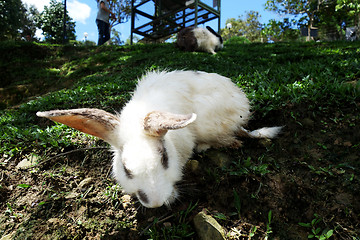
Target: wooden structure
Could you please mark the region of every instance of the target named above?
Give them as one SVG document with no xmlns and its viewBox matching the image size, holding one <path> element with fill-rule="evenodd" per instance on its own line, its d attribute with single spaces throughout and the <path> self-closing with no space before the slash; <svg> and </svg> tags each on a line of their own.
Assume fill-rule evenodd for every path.
<svg viewBox="0 0 360 240">
<path fill-rule="evenodd" d="M 212 7 L 203 2 L 207 0 L 143 0 L 139 3 L 135 5 L 136 0 L 132 0 L 131 29 L 131 37 L 130 35 L 131 45 L 133 42 L 133 34 L 137 34 L 142 36 L 149 41 L 154 41 L 168 37 L 172 34 L 176 33 L 185 27 L 194 26 L 213 20 L 218 20 L 218 31 L 220 31 L 220 0 L 210 0 L 212 3 Z M 149 3 L 153 9 L 153 13 L 149 13 Z M 136 20 L 140 21 L 142 25 L 136 27 Z M 147 4 L 146 12 L 142 8 L 143 7 Z"/>
</svg>

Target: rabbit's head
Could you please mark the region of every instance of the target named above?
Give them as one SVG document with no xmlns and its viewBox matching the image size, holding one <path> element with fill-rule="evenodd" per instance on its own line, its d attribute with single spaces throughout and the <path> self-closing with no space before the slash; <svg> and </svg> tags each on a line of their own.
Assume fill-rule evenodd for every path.
<svg viewBox="0 0 360 240">
<path fill-rule="evenodd" d="M 175 185 L 182 178 L 182 169 L 184 162 L 182 156 L 181 149 L 177 149 L 177 145 L 176 140 L 182 137 L 191 138 L 190 136 L 182 136 L 187 133 L 182 129 L 195 120 L 196 114 L 183 115 L 173 114 L 165 112 L 154 111 L 147 114 L 144 118 L 140 117 L 141 127 L 137 127 L 136 121 L 126 119 L 131 114 L 133 108 L 129 106 L 121 115 L 120 120 L 122 123 L 119 130 L 119 133 L 123 142 L 121 149 L 115 151 L 113 167 L 115 178 L 123 187 L 125 191 L 136 195 L 143 206 L 150 208 L 159 207 L 163 205 L 168 205 L 175 200 L 178 195 Z M 186 139 L 191 146 L 187 149 L 192 149 L 191 139 Z M 177 130 L 170 133 L 167 130 Z"/>
<path fill-rule="evenodd" d="M 113 165 L 113 172 L 116 179 L 127 193 L 131 194 L 135 194 L 143 206 L 150 208 L 159 207 L 163 205 L 169 205 L 177 196 L 177 191 L 175 187 L 176 183 L 181 180 L 182 173 L 179 158 L 174 150 L 174 146 L 168 146 L 162 138 L 147 137 L 145 138 L 135 138 L 128 142 L 119 150 L 115 149 L 115 153 Z"/>
<path fill-rule="evenodd" d="M 150 208 L 159 207 L 163 205 L 168 205 L 175 200 L 178 194 L 175 185 L 181 179 L 183 163 L 182 156 L 173 140 L 181 135 L 187 134 L 178 130 L 179 134 L 172 137 L 167 134 L 168 130 L 177 130 L 185 127 L 196 119 L 196 114 L 180 115 L 156 111 L 148 113 L 143 119 L 134 120 L 123 115 L 117 116 L 99 109 L 86 109 L 60 110 L 56 110 L 45 112 L 38 112 L 37 116 L 49 118 L 54 121 L 62 123 L 81 131 L 100 138 L 111 144 L 114 151 L 113 173 L 116 179 L 127 193 L 136 195 L 143 206 Z M 141 124 L 135 124 L 141 121 Z M 192 149 L 193 145 L 188 148 Z"/>
<path fill-rule="evenodd" d="M 189 51 L 194 51 L 196 50 L 198 46 L 197 44 L 197 40 L 193 33 L 194 27 L 189 27 L 181 29 L 177 35 L 177 37 L 176 46 L 182 50 Z"/>
</svg>

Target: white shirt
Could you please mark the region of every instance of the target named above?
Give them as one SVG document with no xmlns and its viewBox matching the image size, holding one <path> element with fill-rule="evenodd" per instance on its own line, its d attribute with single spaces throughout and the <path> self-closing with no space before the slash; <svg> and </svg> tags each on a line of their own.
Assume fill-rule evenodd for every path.
<svg viewBox="0 0 360 240">
<path fill-rule="evenodd" d="M 105 22 L 109 23 L 109 20 L 110 14 L 101 8 L 101 2 L 103 2 L 104 3 L 106 8 L 108 9 L 110 8 L 109 3 L 107 0 L 99 0 L 97 6 L 98 7 L 97 18 L 95 19 L 100 20 L 101 20 Z"/>
</svg>

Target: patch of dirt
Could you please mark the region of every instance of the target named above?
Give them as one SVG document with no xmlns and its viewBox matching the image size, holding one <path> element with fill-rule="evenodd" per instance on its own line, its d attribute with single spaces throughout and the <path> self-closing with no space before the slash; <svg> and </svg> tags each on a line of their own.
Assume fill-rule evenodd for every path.
<svg viewBox="0 0 360 240">
<path fill-rule="evenodd" d="M 28 169 L 19 169 L 15 166 L 23 159 L 14 159 L 1 166 L 0 181 L 0 237 L 8 236 L 12 239 L 149 239 L 149 230 L 160 229 L 180 229 L 186 222 L 190 227 L 187 232 L 195 232 L 191 220 L 197 212 L 205 209 L 214 216 L 222 216 L 215 219 L 227 230 L 227 239 L 264 239 L 267 235 L 274 239 L 306 239 L 312 229 L 333 230 L 332 239 L 360 239 L 360 196 L 359 169 L 360 117 L 353 107 L 345 107 L 341 108 L 326 106 L 308 111 L 308 104 L 303 106 L 289 106 L 281 112 L 270 112 L 267 119 L 261 120 L 257 115 L 249 125 L 252 129 L 262 126 L 285 125 L 283 133 L 279 138 L 269 142 L 243 138 L 244 146 L 239 149 L 220 149 L 194 155 L 192 159 L 199 161 L 197 170 L 185 170 L 184 180 L 180 185 L 182 196 L 171 208 L 145 209 L 134 199 L 122 193 L 120 187 L 116 185 L 111 175 L 111 153 L 106 150 L 79 151 L 46 161 Z M 227 158 L 231 161 L 219 168 L 213 161 L 214 157 L 219 158 Z M 176 231 L 177 236 L 181 235 L 183 239 L 198 239 L 195 233 L 187 237 Z M 190 206 L 195 207 L 187 216 L 179 214 L 187 210 Z M 319 219 L 313 227 L 307 227 L 302 225 L 315 223 L 314 219 Z M 272 214 L 269 222 L 270 210 Z"/>
</svg>

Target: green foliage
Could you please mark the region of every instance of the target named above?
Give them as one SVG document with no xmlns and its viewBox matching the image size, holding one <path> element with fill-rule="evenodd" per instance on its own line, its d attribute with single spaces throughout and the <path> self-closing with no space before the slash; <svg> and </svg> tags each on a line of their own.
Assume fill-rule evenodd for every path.
<svg viewBox="0 0 360 240">
<path fill-rule="evenodd" d="M 294 41 L 298 39 L 299 37 L 299 30 L 295 29 L 292 28 L 291 22 L 287 20 L 289 19 L 284 19 L 284 22 L 278 21 L 271 19 L 268 24 L 266 24 L 262 31 L 262 33 L 265 39 L 270 40 L 274 42 L 285 41 Z"/>
<path fill-rule="evenodd" d="M 266 225 L 266 235 L 265 240 L 267 240 L 272 232 L 271 221 L 272 223 L 272 212 L 271 209 L 268 213 L 268 217 Z"/>
<path fill-rule="evenodd" d="M 40 18 L 39 26 L 42 30 L 45 37 L 45 41 L 51 43 L 63 43 L 64 25 L 64 20 L 63 22 L 64 14 L 64 7 L 62 3 L 55 0 L 50 0 L 50 6 L 45 6 Z M 66 28 L 66 41 L 73 40 L 76 38 L 75 33 L 75 23 L 69 16 L 67 11 L 65 16 Z"/>
<path fill-rule="evenodd" d="M 192 212 L 197 206 L 197 202 L 196 204 L 190 203 L 186 210 L 180 211 L 173 216 L 175 219 L 176 224 L 168 226 L 160 226 L 160 223 L 165 221 L 162 219 L 155 218 L 151 227 L 144 233 L 149 237 L 148 239 L 156 240 L 186 239 L 190 239 L 195 233 L 193 229 L 189 220 L 189 216 Z"/>
<path fill-rule="evenodd" d="M 6 40 L 9 39 L 17 39 L 19 32 L 17 31 L 21 28 L 22 22 L 21 20 L 24 18 L 24 7 L 21 0 L 1 0 L 0 3 L 0 41 Z"/>
<path fill-rule="evenodd" d="M 308 34 L 311 28 L 313 28 L 314 21 L 316 13 L 320 9 L 320 5 L 318 0 L 304 0 L 300 1 L 296 0 L 268 0 L 265 5 L 265 9 L 283 14 L 300 15 L 300 19 L 298 20 L 298 24 L 304 26 L 308 29 Z M 307 35 L 307 40 L 310 40 L 310 34 Z"/>
<path fill-rule="evenodd" d="M 113 204 L 115 208 L 118 207 L 121 202 L 120 195 L 121 197 L 122 190 L 121 186 L 117 184 L 110 183 L 107 187 L 104 192 L 104 194 Z"/>
<path fill-rule="evenodd" d="M 250 43 L 250 41 L 245 37 L 236 36 L 232 36 L 232 37 L 225 41 L 225 44 L 229 45 L 230 44 L 237 44 Z"/>
<path fill-rule="evenodd" d="M 4 42 L 0 47 L 0 54 L 10 52 L 5 60 L 0 61 L 0 68 L 5 74 L 3 79 L 12 84 L 33 84 L 39 80 L 39 89 L 41 96 L 25 102 L 16 108 L 3 109 L 0 113 L 0 156 L 4 159 L 10 159 L 32 152 L 44 154 L 58 153 L 65 149 L 82 147 L 87 136 L 63 125 L 46 122 L 36 117 L 36 111 L 84 107 L 96 107 L 112 112 L 119 111 L 130 98 L 139 77 L 147 70 L 168 70 L 183 69 L 215 72 L 231 78 L 239 87 L 243 88 L 252 103 L 253 110 L 259 118 L 290 105 L 309 103 L 309 110 L 318 105 L 325 105 L 353 106 L 355 110 L 359 99 L 359 91 L 345 82 L 356 81 L 360 75 L 359 43 L 322 43 L 306 44 L 302 43 L 290 44 L 286 43 L 266 44 L 242 44 L 243 38 L 235 37 L 226 42 L 224 50 L 214 56 L 204 53 L 181 52 L 170 44 L 138 45 L 122 47 L 112 46 L 104 46 L 97 48 L 80 46 L 76 47 L 14 42 Z M 240 176 L 245 174 L 266 175 L 269 170 L 269 161 L 263 155 L 256 158 L 245 158 L 231 164 L 225 171 L 234 176 Z M 65 88 L 60 85 L 64 82 L 72 82 L 72 85 Z M 46 94 L 48 88 L 50 92 Z"/>
<path fill-rule="evenodd" d="M 24 16 L 22 20 L 21 29 L 21 39 L 27 41 L 40 40 L 36 38 L 35 33 L 37 29 L 37 23 L 39 22 L 40 14 L 38 10 L 33 6 L 26 6 L 26 8 L 24 8 Z"/>
<path fill-rule="evenodd" d="M 346 26 L 348 27 L 352 26 L 356 26 L 358 30 L 357 29 L 356 34 L 358 41 L 360 38 L 360 30 L 359 32 L 360 24 L 360 1 L 358 0 L 337 0 L 336 3 L 335 10 L 335 14 L 336 12 L 338 16 L 341 16 L 343 21 L 345 21 Z"/>
<path fill-rule="evenodd" d="M 121 38 L 121 34 L 118 30 L 117 32 L 114 28 L 112 28 L 111 33 L 111 40 L 112 44 L 119 45 L 123 45 L 124 43 L 123 39 L 122 41 Z"/>
<path fill-rule="evenodd" d="M 5 210 L 5 214 L 8 215 L 8 216 L 16 221 L 17 221 L 24 216 L 20 213 L 17 213 L 13 206 L 9 203 L 8 202 L 6 203 L 7 209 Z"/>
<path fill-rule="evenodd" d="M 110 8 L 115 15 L 116 19 L 110 19 L 110 23 L 111 27 L 113 27 L 121 23 L 125 23 L 126 22 L 130 19 L 131 15 L 131 0 L 113 0 L 109 2 L 110 6 Z M 135 0 L 133 5 L 137 5 L 140 1 L 139 0 Z"/>
<path fill-rule="evenodd" d="M 300 0 L 302 1 L 294 0 L 267 0 L 266 4 L 265 5 L 265 9 L 283 14 L 300 14 L 310 10 L 310 6 L 314 3 L 318 1 L 316 0 Z"/>
<path fill-rule="evenodd" d="M 170 44 L 90 47 L 86 46 L 52 45 L 18 42 L 4 42 L 0 47 L 0 69 L 7 84 L 3 87 L 30 84 L 38 86 L 38 93 L 31 98 L 7 107 L 0 111 L 0 157 L 2 166 L 13 166 L 25 156 L 36 154 L 38 163 L 33 170 L 45 165 L 44 159 L 78 148 L 99 143 L 84 134 L 67 127 L 36 116 L 36 111 L 84 107 L 94 107 L 104 109 L 113 113 L 120 110 L 130 98 L 138 79 L 146 70 L 174 70 L 179 69 L 215 72 L 228 77 L 245 91 L 252 104 L 255 123 L 261 118 L 280 119 L 285 124 L 292 121 L 296 124 L 302 124 L 303 115 L 299 108 L 317 117 L 318 111 L 327 111 L 336 109 L 339 113 L 329 118 L 319 119 L 316 126 L 319 131 L 332 131 L 325 127 L 331 123 L 350 126 L 349 132 L 360 119 L 356 114 L 359 110 L 360 43 L 331 42 L 315 43 L 276 43 L 272 44 L 246 43 L 243 37 L 233 37 L 226 42 L 224 49 L 216 54 L 181 52 Z M 240 185 L 232 185 L 226 198 L 220 199 L 219 203 L 230 198 L 233 204 L 229 211 L 215 216 L 229 227 L 246 222 L 246 213 L 250 202 L 257 205 L 264 188 L 262 184 L 272 178 L 268 171 L 277 171 L 274 167 L 279 159 L 271 159 L 271 148 L 276 148 L 277 144 L 260 146 L 257 142 L 250 155 L 245 148 L 229 151 L 236 160 L 221 171 L 219 168 L 214 190 L 226 185 L 226 181 L 253 179 L 260 184 L 257 189 L 246 189 L 246 196 Z M 195 238 L 194 230 L 190 221 L 194 211 L 199 207 L 192 204 L 184 211 L 176 211 L 164 218 L 155 218 L 151 226 L 144 231 L 145 237 L 154 239 Z M 322 165 L 312 162 L 299 167 L 298 163 L 307 162 L 307 156 L 301 155 L 295 164 L 290 158 L 291 164 L 308 172 L 317 179 L 334 178 L 341 173 L 346 180 L 342 188 L 347 188 L 346 183 L 357 183 L 356 167 L 340 165 L 336 156 L 332 156 L 337 162 L 331 165 L 327 162 Z M 60 189 L 45 187 L 37 207 L 31 207 L 31 211 L 41 214 L 32 217 L 51 216 L 58 206 L 68 194 L 60 185 Z M 275 219 L 273 213 L 267 210 L 254 212 L 254 218 L 264 222 L 260 225 L 248 225 L 245 232 L 251 237 L 261 234 L 271 237 L 275 235 L 281 220 Z M 334 233 L 327 224 L 316 217 L 313 221 L 304 224 L 311 238 L 325 239 Z M 85 211 L 84 218 L 76 218 L 72 226 L 74 230 L 89 229 L 97 234 L 101 233 L 100 228 L 107 228 L 102 221 L 91 218 Z M 101 197 L 112 207 L 121 208 L 120 187 L 107 182 L 103 188 Z M 22 208 L 10 201 L 4 207 L 5 219 L 16 221 L 28 219 L 28 213 L 23 212 L 26 218 L 20 215 Z M 105 216 L 116 228 L 109 228 L 109 232 L 123 231 L 121 226 L 128 228 L 125 232 L 134 227 L 114 216 Z M 62 173 L 62 163 L 58 163 L 61 169 L 54 172 L 44 171 L 44 184 L 57 183 Z M 35 191 L 35 181 L 21 182 L 17 190 L 26 193 Z M 325 152 L 330 150 L 328 142 L 316 139 L 312 141 L 315 147 Z M 86 196 L 92 194 L 90 187 L 77 200 L 85 204 Z M 344 115 L 340 112 L 345 106 L 355 113 L 348 116 Z M 359 149 L 359 143 L 356 139 L 348 149 Z M 7 195 L 8 186 L 1 184 L 0 190 Z M 254 140 L 246 140 L 246 144 L 254 145 Z M 33 232 L 28 226 L 22 225 L 28 232 Z M 72 162 L 73 166 L 79 166 L 77 162 Z M 145 219 L 142 224 L 150 224 Z M 73 201 L 66 200 L 66 208 L 68 203 Z M 103 212 L 103 205 L 95 203 L 100 206 Z M 62 218 L 65 214 L 55 216 Z M 313 184 L 321 185 L 320 181 Z M 93 166 L 99 162 L 92 162 Z"/>
<path fill-rule="evenodd" d="M 269 172 L 267 163 L 262 163 L 263 157 L 261 157 L 256 161 L 252 161 L 250 156 L 246 159 L 237 161 L 238 162 L 232 162 L 232 163 L 229 167 L 225 167 L 224 170 L 233 176 L 239 176 L 251 174 L 256 174 L 262 176 L 268 173 Z"/>
<path fill-rule="evenodd" d="M 357 21 L 359 20 L 358 17 L 359 18 L 358 14 L 360 13 L 360 1 L 358 0 L 337 0 L 336 3 L 336 11 L 338 11 L 344 9 L 347 11 L 350 16 L 357 18 Z"/>
<path fill-rule="evenodd" d="M 319 30 L 319 38 L 325 40 L 337 40 L 344 39 L 345 33 L 344 28 L 354 26 L 359 26 L 360 17 L 359 19 L 360 5 L 359 0 L 345 0 L 329 1 L 307 0 L 297 1 L 299 0 L 268 0 L 265 5 L 265 9 L 282 14 L 287 14 L 294 15 L 294 21 L 296 21 L 299 26 L 307 28 L 317 27 Z"/>
<path fill-rule="evenodd" d="M 319 225 L 322 221 L 322 219 L 319 215 L 315 213 L 314 216 L 316 217 L 309 223 L 304 223 L 300 222 L 299 225 L 303 227 L 305 227 L 311 229 L 311 233 L 308 235 L 308 239 L 311 239 L 316 238 L 320 240 L 325 240 L 330 238 L 333 234 L 334 230 L 326 228 L 322 229 Z"/>
<path fill-rule="evenodd" d="M 232 18 L 228 19 L 225 24 L 226 28 L 222 29 L 221 30 L 221 34 L 225 41 L 235 36 L 247 38 L 250 42 L 257 42 L 261 41 L 261 32 L 262 26 L 258 19 L 262 16 L 257 12 L 255 11 L 249 11 L 251 12 L 247 12 L 245 18 L 241 16 L 240 15 L 238 19 Z"/>
<path fill-rule="evenodd" d="M 234 205 L 237 212 L 237 214 L 240 220 L 241 216 L 241 200 L 239 195 L 237 191 L 234 188 L 233 192 L 234 196 Z"/>
</svg>

